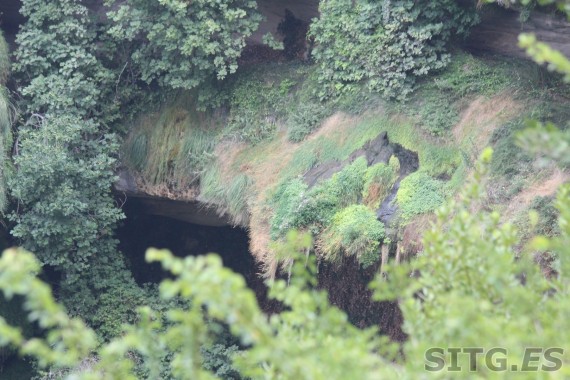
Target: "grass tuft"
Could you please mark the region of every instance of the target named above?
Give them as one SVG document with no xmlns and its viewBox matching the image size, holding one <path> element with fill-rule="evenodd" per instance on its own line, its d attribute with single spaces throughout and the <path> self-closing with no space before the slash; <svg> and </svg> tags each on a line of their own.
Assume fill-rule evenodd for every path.
<svg viewBox="0 0 570 380">
<path fill-rule="evenodd" d="M 380 254 L 379 249 L 380 243 L 385 236 L 384 225 L 376 219 L 375 213 L 363 205 L 353 205 L 341 210 L 335 214 L 330 225 L 322 234 L 317 242 L 317 246 L 319 253 L 323 255 L 324 259 L 332 263 L 341 264 L 344 255 L 351 256 L 355 256 L 364 269 L 378 261 Z"/>
<path fill-rule="evenodd" d="M 124 163 L 140 175 L 145 182 L 151 185 L 165 184 L 176 190 L 184 190 L 196 182 L 212 158 L 214 148 L 218 140 L 219 129 L 213 116 L 207 113 L 202 113 L 195 111 L 195 103 L 188 94 L 178 97 L 176 101 L 166 105 L 157 113 L 140 120 L 125 142 L 123 152 L 125 152 Z"/>
</svg>

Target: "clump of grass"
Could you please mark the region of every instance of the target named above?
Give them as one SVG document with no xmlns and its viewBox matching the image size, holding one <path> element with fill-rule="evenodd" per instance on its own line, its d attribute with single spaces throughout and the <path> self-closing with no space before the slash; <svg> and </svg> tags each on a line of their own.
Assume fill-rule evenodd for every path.
<svg viewBox="0 0 570 380">
<path fill-rule="evenodd" d="M 207 165 L 211 160 L 213 150 L 218 140 L 219 129 L 213 116 L 207 113 L 202 113 L 195 111 L 195 102 L 187 95 L 179 97 L 176 101 L 166 105 L 156 114 L 148 116 L 141 120 L 126 139 L 124 149 L 124 163 L 136 172 L 148 183 L 152 185 L 165 184 L 176 190 L 182 190 L 194 184 Z"/>
<path fill-rule="evenodd" d="M 365 175 L 363 191 L 362 193 L 363 203 L 372 209 L 378 209 L 381 203 L 386 197 L 395 183 L 399 175 L 400 169 L 400 163 L 397 157 L 392 156 L 389 161 L 388 166 L 382 162 L 368 168 Z"/>
<path fill-rule="evenodd" d="M 339 201 L 339 206 L 344 207 L 353 203 L 357 203 L 360 199 L 364 185 L 364 179 L 367 169 L 367 160 L 363 157 L 359 157 L 351 164 L 342 169 L 341 171 L 333 175 L 333 177 L 322 185 L 325 191 L 330 192 L 335 194 Z"/>
<path fill-rule="evenodd" d="M 147 159 L 148 151 L 148 140 L 147 136 L 143 133 L 133 137 L 131 144 L 130 142 L 129 146 L 130 150 L 128 156 L 130 163 L 135 169 L 139 171 L 143 169 L 145 165 Z"/>
<path fill-rule="evenodd" d="M 214 164 L 209 169 L 205 171 L 200 178 L 200 196 L 205 202 L 214 204 L 223 205 L 225 201 L 225 189 L 223 185 L 221 175 L 221 171 L 218 165 Z"/>
<path fill-rule="evenodd" d="M 181 143 L 181 147 L 174 163 L 176 170 L 175 177 L 177 178 L 178 186 L 187 186 L 195 180 L 205 169 L 208 164 L 211 160 L 216 141 L 211 132 L 200 129 L 194 128 L 191 133 L 186 134 L 185 138 Z"/>
<path fill-rule="evenodd" d="M 555 205 L 555 198 L 551 196 L 538 196 L 533 199 L 531 203 L 525 211 L 528 217 L 528 212 L 532 210 L 537 214 L 538 218 L 536 222 L 536 225 L 532 226 L 528 223 L 523 226 L 522 231 L 523 236 L 530 237 L 531 234 L 549 236 L 551 237 L 560 234 L 560 228 L 558 223 L 559 213 Z"/>
<path fill-rule="evenodd" d="M 248 209 L 247 200 L 250 194 L 252 182 L 248 176 L 244 174 L 240 174 L 233 179 L 226 193 L 226 200 L 231 217 L 234 224 L 239 225 L 245 224 L 248 219 Z"/>
<path fill-rule="evenodd" d="M 331 224 L 321 235 L 318 240 L 317 245 L 318 250 L 325 260 L 333 263 L 340 264 L 344 256 L 355 256 L 357 260 L 364 268 L 368 267 L 378 261 L 380 254 L 379 249 L 380 243 L 385 236 L 384 225 L 376 219 L 376 216 L 370 209 L 363 205 L 353 205 L 339 211 L 333 216 Z"/>
<path fill-rule="evenodd" d="M 249 217 L 248 200 L 251 194 L 252 182 L 251 178 L 244 174 L 240 174 L 233 178 L 229 184 L 224 183 L 219 166 L 214 164 L 210 169 L 204 172 L 200 179 L 200 197 L 203 202 L 211 204 L 215 206 L 219 215 L 224 215 L 228 214 L 231 220 L 234 225 L 245 225 Z"/>
<path fill-rule="evenodd" d="M 271 234 L 273 239 L 277 239 L 284 236 L 290 230 L 298 227 L 299 222 L 297 217 L 299 209 L 303 201 L 307 190 L 307 186 L 300 178 L 296 178 L 289 181 L 282 182 L 276 189 L 269 202 L 273 209 L 274 213 L 271 222 Z"/>
<path fill-rule="evenodd" d="M 445 183 L 430 176 L 423 171 L 418 171 L 410 175 L 402 180 L 396 199 L 403 222 L 408 221 L 415 216 L 430 212 L 441 206 L 445 201 L 446 188 Z"/>
</svg>

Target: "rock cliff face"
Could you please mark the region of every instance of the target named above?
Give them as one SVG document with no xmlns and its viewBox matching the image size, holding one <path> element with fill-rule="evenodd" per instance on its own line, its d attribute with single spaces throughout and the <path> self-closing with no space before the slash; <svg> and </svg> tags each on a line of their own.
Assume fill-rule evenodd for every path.
<svg viewBox="0 0 570 380">
<path fill-rule="evenodd" d="M 520 58 L 528 58 L 523 50 L 517 47 L 518 35 L 522 33 L 534 33 L 540 41 L 547 43 L 553 48 L 558 50 L 567 56 L 570 55 L 570 23 L 558 16 L 535 12 L 529 15 L 528 19 L 523 22 L 520 12 L 512 9 L 500 9 L 493 7 L 481 12 L 482 22 L 473 29 L 466 43 L 468 49 L 475 51 L 487 52 Z"/>
</svg>

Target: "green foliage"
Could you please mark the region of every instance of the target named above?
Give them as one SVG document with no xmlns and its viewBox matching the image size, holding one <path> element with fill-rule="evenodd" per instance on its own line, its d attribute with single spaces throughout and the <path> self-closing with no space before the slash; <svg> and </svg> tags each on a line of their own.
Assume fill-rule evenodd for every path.
<svg viewBox="0 0 570 380">
<path fill-rule="evenodd" d="M 314 130 L 325 117 L 329 116 L 329 112 L 321 103 L 301 103 L 297 109 L 291 116 L 288 121 L 289 126 L 288 131 L 288 139 L 293 142 L 300 142 Z"/>
<path fill-rule="evenodd" d="M 274 239 L 284 236 L 291 229 L 308 229 L 314 234 L 320 233 L 329 223 L 331 219 L 338 210 L 359 201 L 363 190 L 365 173 L 367 169 L 366 158 L 360 157 L 327 180 L 308 190 L 306 185 L 301 179 L 293 179 L 282 182 L 271 198 L 270 203 L 275 211 L 271 223 L 271 232 Z"/>
<path fill-rule="evenodd" d="M 488 61 L 481 58 L 476 58 L 466 52 L 454 51 L 450 64 L 439 74 L 435 78 L 430 78 L 418 83 L 418 91 L 411 98 L 409 104 L 402 105 L 406 113 L 417 117 L 419 125 L 434 136 L 447 136 L 452 128 L 459 120 L 459 114 L 461 110 L 461 101 L 470 96 L 479 95 L 488 96 L 495 95 L 507 88 L 521 88 L 528 84 L 526 77 L 523 81 L 512 72 L 526 71 L 517 63 L 499 60 L 493 61 Z M 537 86 L 528 86 L 529 89 Z M 516 66 L 517 70 L 513 70 Z"/>
<path fill-rule="evenodd" d="M 408 220 L 414 216 L 433 211 L 445 203 L 445 185 L 442 181 L 435 179 L 422 171 L 418 171 L 409 175 L 401 181 L 399 190 L 396 197 L 396 201 L 400 209 L 401 216 L 404 220 Z"/>
<path fill-rule="evenodd" d="M 218 204 L 223 204 L 225 201 L 225 189 L 224 185 L 222 181 L 220 169 L 218 165 L 212 165 L 209 169 L 204 172 L 200 179 L 200 195 L 203 200 L 209 203 Z"/>
<path fill-rule="evenodd" d="M 173 306 L 166 315 L 166 323 L 148 308 L 141 308 L 137 323 L 126 327 L 125 334 L 98 348 L 94 333 L 77 320 L 69 319 L 55 302 L 48 287 L 35 278 L 40 264 L 26 251 L 7 250 L 0 259 L 0 288 L 6 297 L 20 295 L 26 298 L 24 306 L 32 322 L 37 321 L 50 332 L 46 339 L 25 339 L 19 331 L 0 318 L 0 344 L 16 346 L 20 352 L 37 358 L 43 366 L 76 368 L 83 358 L 94 352 L 97 359 L 91 369 L 68 376 L 75 379 L 134 379 L 135 360 L 142 360 L 150 379 L 160 378 L 166 366 L 174 379 L 212 379 L 214 373 L 204 368 L 203 345 L 208 343 L 211 332 L 207 319 L 228 323 L 231 334 L 250 348 L 233 357 L 233 362 L 240 375 L 255 378 L 342 379 L 421 378 L 425 376 L 425 351 L 432 347 L 505 347 L 508 351 L 508 362 L 521 368 L 525 347 L 564 347 L 569 338 L 570 291 L 568 249 L 570 245 L 570 186 L 564 186 L 558 196 L 561 236 L 553 239 L 539 237 L 521 254 L 514 253 L 518 235 L 511 224 L 501 224 L 499 214 L 478 209 L 486 193 L 484 181 L 491 155 L 487 150 L 471 184 L 462 192 L 460 200 L 440 209 L 437 222 L 425 237 L 423 254 L 412 263 L 386 268 L 388 276 L 379 276 L 373 285 L 377 299 L 397 299 L 404 314 L 404 327 L 409 339 L 398 347 L 379 337 L 374 329 L 361 330 L 351 325 L 343 313 L 330 305 L 326 293 L 316 288 L 314 257 L 304 255 L 311 245 L 309 237 L 290 233 L 286 244 L 273 247 L 279 259 L 291 262 L 291 279 L 274 281 L 269 296 L 285 304 L 285 311 L 268 319 L 260 310 L 252 290 L 248 289 L 244 279 L 225 268 L 216 256 L 177 258 L 165 251 L 149 250 L 147 258 L 160 263 L 175 276 L 160 285 L 160 295 L 165 300 L 181 297 L 192 301 L 190 308 Z M 473 368 L 466 363 L 467 355 L 458 355 L 461 371 L 436 373 L 442 377 L 471 378 L 475 375 L 488 378 L 504 378 L 504 372 L 494 372 L 481 360 Z M 554 255 L 556 274 L 546 278 L 532 259 L 533 253 Z M 351 221 L 363 219 L 359 225 L 366 231 L 371 212 L 364 206 L 352 206 L 341 212 Z M 562 368 L 554 375 L 561 378 L 568 376 L 570 358 L 566 352 L 561 356 Z M 543 372 L 518 372 L 516 377 L 533 378 L 549 375 Z M 162 360 L 166 352 L 170 352 L 171 360 Z M 445 363 L 450 363 L 450 354 L 444 354 Z M 347 236 L 360 238 L 361 231 Z M 354 222 L 345 226 L 352 232 Z"/>
<path fill-rule="evenodd" d="M 281 183 L 277 188 L 276 192 L 272 195 L 271 204 L 274 210 L 274 214 L 271 223 L 271 230 L 272 238 L 276 239 L 295 227 L 297 223 L 296 218 L 298 214 L 298 210 L 304 198 L 307 191 L 307 185 L 300 179 L 295 178 L 295 179 Z"/>
<path fill-rule="evenodd" d="M 439 95 L 433 95 L 426 98 L 419 112 L 419 117 L 422 123 L 422 127 L 432 134 L 438 136 L 444 135 L 450 132 L 451 128 L 459 121 L 459 113 L 456 105 L 451 102 L 447 96 L 443 96 Z"/>
<path fill-rule="evenodd" d="M 115 253 L 114 231 L 117 221 L 123 218 L 122 212 L 115 207 L 110 191 L 115 179 L 114 169 L 115 161 L 109 154 L 118 148 L 114 135 L 100 135 L 96 124 L 90 121 L 84 121 L 74 116 L 64 115 L 46 118 L 38 117 L 32 125 L 20 131 L 19 155 L 14 158 L 17 171 L 9 183 L 12 194 L 19 202 L 19 208 L 8 217 L 17 224 L 10 233 L 19 239 L 24 247 L 35 250 L 42 262 L 66 270 L 69 276 L 77 277 L 81 271 L 89 267 L 89 261 L 92 256 Z"/>
<path fill-rule="evenodd" d="M 537 239 L 521 252 L 517 252 L 515 247 L 519 241 L 516 229 L 509 223 L 501 223 L 497 212 L 483 210 L 480 206 L 485 200 L 486 193 L 485 178 L 487 167 L 483 166 L 477 170 L 471 183 L 462 193 L 460 200 L 439 209 L 437 222 L 424 238 L 424 253 L 408 267 L 392 267 L 387 274 L 387 279 L 380 279 L 374 284 L 382 299 L 399 297 L 409 339 L 403 346 L 403 356 L 407 358 L 405 373 L 422 373 L 425 363 L 421 360 L 409 360 L 409 358 L 421 358 L 429 347 L 482 347 L 486 350 L 496 347 L 504 347 L 508 352 L 508 363 L 521 368 L 525 347 L 563 347 L 568 338 L 568 319 L 563 317 L 570 309 L 570 291 L 568 251 L 570 204 L 570 188 L 566 186 L 560 189 L 557 205 L 560 211 L 561 236 L 552 240 L 542 237 Z M 504 373 L 492 372 L 487 364 L 480 359 L 470 373 L 466 358 L 460 355 L 458 365 L 464 370 L 453 374 L 454 378 L 472 378 L 476 376 L 488 378 L 504 378 Z M 544 255 L 548 250 L 555 255 L 556 275 L 546 278 L 537 265 L 533 263 L 533 255 Z M 563 367 L 557 372 L 516 373 L 518 378 L 563 378 L 568 376 L 568 352 L 562 355 Z M 415 280 L 409 280 L 409 270 L 422 274 Z M 489 164 L 490 154 L 483 155 L 485 164 Z M 450 354 L 444 354 L 444 360 L 450 364 Z M 451 374 L 443 370 L 442 376 Z"/>
<path fill-rule="evenodd" d="M 105 123 L 116 120 L 118 107 L 115 103 L 117 96 L 114 92 L 116 79 L 111 71 L 103 66 L 97 58 L 96 32 L 90 22 L 87 8 L 77 0 L 59 0 L 47 3 L 39 0 L 24 0 L 20 11 L 27 19 L 18 32 L 17 38 L 18 48 L 15 53 L 14 69 L 24 84 L 21 93 L 24 97 L 27 112 L 32 113 L 61 112 L 72 113 L 82 118 L 95 118 Z"/>
<path fill-rule="evenodd" d="M 109 0 L 105 2 L 112 7 L 107 16 L 114 22 L 108 32 L 116 39 L 129 46 L 130 56 L 136 67 L 140 71 L 141 79 L 147 83 L 156 82 L 162 86 L 173 88 L 193 89 L 214 75 L 221 80 L 236 71 L 238 59 L 245 45 L 245 41 L 257 28 L 261 19 L 256 2 L 250 0 L 199 1 L 189 3 L 181 0 L 162 1 L 158 2 L 150 0 L 129 0 L 123 3 Z"/>
<path fill-rule="evenodd" d="M 524 131 L 524 133 L 519 133 L 516 137 L 517 144 L 524 149 L 529 152 L 539 156 L 539 164 L 545 164 L 554 161 L 564 168 L 570 167 L 570 157 L 567 153 L 570 148 L 570 130 L 562 130 L 551 123 L 542 123 L 538 121 L 529 121 L 529 129 Z"/>
<path fill-rule="evenodd" d="M 215 164 L 211 169 L 207 170 L 201 178 L 200 183 L 200 196 L 202 201 L 216 207 L 220 215 L 224 215 L 228 214 L 231 220 L 234 225 L 245 225 L 249 218 L 248 200 L 251 195 L 252 179 L 244 174 L 240 174 L 231 179 L 229 183 L 224 183 L 219 167 Z"/>
<path fill-rule="evenodd" d="M 235 224 L 245 224 L 248 218 L 248 212 L 247 199 L 250 194 L 251 180 L 247 175 L 241 174 L 233 179 L 227 191 L 226 197 L 230 215 L 233 217 Z"/>
<path fill-rule="evenodd" d="M 377 209 L 389 193 L 398 178 L 400 171 L 400 163 L 397 157 L 392 156 L 389 161 L 388 165 L 381 163 L 379 163 L 368 168 L 365 175 L 362 196 L 365 205 L 366 205 L 372 209 Z"/>
<path fill-rule="evenodd" d="M 138 173 L 147 184 L 154 185 L 162 185 L 167 184 L 170 189 L 179 190 L 185 190 L 191 185 L 197 182 L 200 176 L 211 161 L 219 132 L 217 122 L 209 112 L 201 112 L 195 111 L 196 102 L 187 94 L 181 94 L 174 100 L 170 100 L 155 114 L 140 118 L 125 140 L 122 150 L 124 152 L 123 161 L 132 171 Z"/>
<path fill-rule="evenodd" d="M 141 133 L 133 138 L 131 143 L 129 144 L 128 149 L 127 160 L 130 161 L 130 165 L 136 170 L 139 171 L 143 170 L 147 160 L 148 150 L 148 139 L 145 134 Z"/>
<path fill-rule="evenodd" d="M 528 174 L 532 169 L 532 157 L 517 145 L 515 135 L 523 129 L 525 125 L 522 120 L 516 120 L 502 126 L 495 130 L 491 140 L 494 142 L 494 153 L 490 168 L 493 175 L 512 176 L 519 174 Z"/>
<path fill-rule="evenodd" d="M 117 222 L 125 216 L 117 207 L 110 191 L 115 180 L 116 157 L 119 146 L 117 136 L 109 131 L 119 116 L 119 105 L 125 98 L 122 74 L 106 67 L 102 62 L 113 66 L 105 49 L 106 44 L 97 33 L 95 20 L 81 1 L 72 0 L 58 0 L 50 2 L 24 0 L 21 12 L 28 19 L 17 34 L 14 70 L 21 86 L 25 124 L 19 125 L 17 153 L 13 160 L 17 171 L 9 181 L 10 190 L 19 207 L 8 216 L 15 224 L 11 232 L 22 245 L 35 251 L 43 265 L 49 265 L 62 274 L 62 281 L 58 283 L 61 299 L 72 314 L 81 316 L 93 327 L 98 328 L 99 339 L 108 339 L 120 333 L 122 322 L 134 321 L 133 310 L 146 300 L 127 269 L 118 251 L 114 235 Z"/>
<path fill-rule="evenodd" d="M 233 138 L 253 144 L 257 144 L 274 136 L 279 122 L 285 120 L 291 111 L 295 115 L 296 102 L 293 101 L 296 96 L 295 86 L 297 79 L 302 77 L 307 69 L 294 64 L 284 68 L 271 64 L 245 69 L 223 86 L 222 91 L 229 99 L 230 112 L 224 134 L 225 138 Z"/>
<path fill-rule="evenodd" d="M 330 225 L 321 235 L 318 242 L 318 247 L 325 260 L 339 264 L 342 262 L 343 255 L 354 256 L 364 269 L 377 262 L 380 256 L 380 242 L 385 237 L 383 224 L 377 220 L 375 213 L 363 205 L 354 205 L 346 208 L 335 214 Z"/>
<path fill-rule="evenodd" d="M 211 346 L 202 348 L 202 354 L 204 358 L 203 363 L 204 369 L 212 372 L 217 378 L 233 380 L 241 379 L 240 375 L 232 365 L 232 359 L 239 351 L 239 347 L 235 345 L 230 346 L 226 346 L 222 344 L 215 344 Z"/>
<path fill-rule="evenodd" d="M 312 23 L 310 33 L 317 43 L 313 54 L 320 67 L 320 80 L 325 86 L 319 95 L 325 97 L 340 91 L 350 90 L 352 83 L 364 81 L 369 88 L 390 97 L 405 98 L 412 90 L 415 78 L 445 67 L 449 62 L 449 57 L 446 51 L 446 45 L 453 34 L 465 34 L 478 19 L 473 8 L 465 9 L 452 0 L 425 1 L 397 0 L 377 2 L 365 0 L 352 1 L 348 0 L 334 0 L 320 3 L 320 18 Z"/>
<path fill-rule="evenodd" d="M 5 252 L 0 260 L 0 284 L 4 297 L 8 300 L 17 295 L 25 297 L 24 309 L 28 314 L 28 318 L 31 323 L 36 323 L 44 329 L 52 330 L 46 341 L 35 338 L 27 340 L 18 329 L 8 325 L 4 318 L 0 318 L 1 344 L 5 346 L 11 344 L 19 348 L 21 354 L 36 356 L 42 366 L 58 363 L 62 366 L 71 366 L 90 354 L 96 343 L 96 337 L 93 331 L 86 327 L 83 322 L 69 318 L 62 307 L 56 303 L 52 296 L 50 287 L 35 277 L 40 269 L 40 264 L 33 255 L 22 250 L 13 249 Z"/>
<path fill-rule="evenodd" d="M 323 185 L 323 191 L 333 193 L 338 198 L 340 208 L 358 202 L 361 196 L 364 185 L 364 179 L 367 169 L 367 162 L 365 158 L 361 156 L 352 163 L 344 168 L 339 172 L 334 174 L 330 180 L 326 181 Z"/>
<path fill-rule="evenodd" d="M 216 140 L 212 132 L 201 129 L 196 129 L 184 136 L 175 165 L 180 173 L 176 175 L 179 183 L 188 184 L 187 178 L 195 179 L 205 168 L 211 161 L 211 155 L 215 146 Z"/>
<path fill-rule="evenodd" d="M 166 324 L 147 308 L 140 309 L 140 319 L 136 324 L 127 326 L 125 334 L 98 348 L 93 332 L 79 321 L 70 319 L 55 302 L 47 286 L 33 276 L 40 267 L 31 254 L 23 251 L 7 251 L 0 259 L 0 288 L 7 294 L 23 294 L 27 299 L 26 310 L 50 332 L 48 341 L 41 339 L 27 340 L 15 329 L 0 319 L 0 345 L 13 344 L 22 352 L 38 358 L 43 366 L 50 365 L 54 368 L 77 368 L 81 360 L 94 352 L 97 358 L 91 369 L 71 373 L 65 378 L 90 379 L 135 379 L 133 372 L 135 358 L 141 358 L 151 379 L 158 379 L 166 366 L 174 379 L 213 379 L 213 373 L 203 368 L 203 360 L 200 346 L 209 342 L 210 333 L 206 319 L 214 319 L 228 324 L 231 333 L 251 348 L 233 357 L 235 365 L 242 376 L 252 378 L 284 378 L 293 377 L 301 379 L 348 378 L 371 379 L 381 377 L 381 370 L 390 362 L 392 355 L 386 361 L 377 353 L 394 353 L 392 346 L 384 339 L 378 338 L 375 329 L 361 330 L 351 325 L 344 313 L 329 304 L 327 294 L 313 287 L 316 265 L 312 257 L 307 261 L 303 253 L 310 245 L 310 238 L 291 235 L 285 245 L 276 248 L 281 258 L 292 260 L 292 278 L 289 284 L 283 280 L 276 280 L 269 296 L 283 303 L 288 310 L 269 319 L 260 310 L 254 295 L 242 277 L 223 267 L 217 256 L 177 258 L 165 251 L 150 250 L 147 255 L 148 260 L 160 261 L 175 277 L 162 283 L 159 290 L 164 300 L 180 296 L 193 301 L 190 308 L 170 308 Z M 171 352 L 171 360 L 164 362 L 162 358 L 165 351 Z"/>
<path fill-rule="evenodd" d="M 549 70 L 558 72 L 563 74 L 566 82 L 570 81 L 570 60 L 557 50 L 551 48 L 549 45 L 538 41 L 533 34 L 522 33 L 519 37 L 519 46 L 525 49 L 528 55 L 536 61 L 539 65 L 546 64 Z"/>
<path fill-rule="evenodd" d="M 492 95 L 497 93 L 515 82 L 510 77 L 509 72 L 512 75 L 513 66 L 518 64 L 514 62 L 507 62 L 499 60 L 493 61 L 486 61 L 482 58 L 478 58 L 468 53 L 457 51 L 453 53 L 453 58 L 448 66 L 435 79 L 432 84 L 426 81 L 426 85 L 456 98 L 463 97 L 473 94 Z"/>
<path fill-rule="evenodd" d="M 23 309 L 23 299 L 20 297 L 15 297 L 8 300 L 0 293 L 0 316 L 5 319 L 7 323 L 18 328 L 21 332 L 23 336 L 29 337 L 33 335 L 34 329 L 31 323 L 27 319 L 27 314 Z M 17 355 L 17 351 L 12 347 L 0 347 L 0 373 L 2 373 L 3 378 L 5 377 L 9 379 L 13 378 L 6 374 L 7 370 L 9 371 L 12 363 Z"/>
<path fill-rule="evenodd" d="M 536 211 L 539 218 L 537 223 L 534 227 L 537 234 L 551 237 L 560 235 L 560 230 L 557 221 L 559 216 L 559 212 L 556 208 L 555 200 L 550 197 L 539 197 L 534 198 L 530 206 L 531 209 Z"/>
<path fill-rule="evenodd" d="M 560 235 L 560 230 L 557 221 L 559 216 L 559 212 L 556 208 L 555 199 L 551 197 L 536 196 L 532 201 L 531 204 L 527 207 L 515 218 L 513 223 L 520 232 L 521 239 L 527 239 L 537 235 L 542 236 L 554 237 Z"/>
</svg>

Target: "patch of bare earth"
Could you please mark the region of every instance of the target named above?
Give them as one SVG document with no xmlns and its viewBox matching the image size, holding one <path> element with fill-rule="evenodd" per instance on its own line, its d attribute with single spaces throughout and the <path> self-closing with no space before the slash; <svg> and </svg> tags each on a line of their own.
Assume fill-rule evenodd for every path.
<svg viewBox="0 0 570 380">
<path fill-rule="evenodd" d="M 452 131 L 455 141 L 460 144 L 468 141 L 474 154 L 478 154 L 487 145 L 494 130 L 510 119 L 516 116 L 522 110 L 523 105 L 517 102 L 504 92 L 490 98 L 479 96 L 469 103 L 466 109 L 462 112 L 460 120 Z"/>
<path fill-rule="evenodd" d="M 554 196 L 561 185 L 570 181 L 570 173 L 556 168 L 545 178 L 539 178 L 530 186 L 526 187 L 509 202 L 503 216 L 507 220 L 526 208 L 527 208 L 536 197 Z"/>
</svg>

